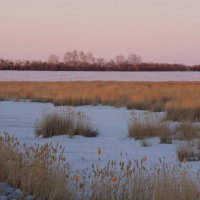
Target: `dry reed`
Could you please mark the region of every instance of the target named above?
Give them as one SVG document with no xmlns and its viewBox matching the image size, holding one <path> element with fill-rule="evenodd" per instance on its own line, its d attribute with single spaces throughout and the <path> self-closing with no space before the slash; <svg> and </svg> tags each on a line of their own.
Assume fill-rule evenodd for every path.
<svg viewBox="0 0 200 200">
<path fill-rule="evenodd" d="M 198 126 L 191 123 L 187 123 L 186 122 L 182 123 L 176 127 L 176 138 L 180 140 L 192 140 L 196 138 L 199 138 L 200 134 Z"/>
<path fill-rule="evenodd" d="M 74 200 L 78 199 L 99 200 L 129 200 L 156 200 L 165 199 L 177 200 L 200 199 L 200 193 L 199 189 L 200 183 L 200 173 L 194 172 L 192 177 L 190 168 L 182 166 L 178 163 L 173 166 L 168 166 L 164 160 L 161 160 L 157 163 L 152 168 L 148 168 L 146 163 L 148 159 L 146 156 L 140 160 L 134 160 L 127 163 L 120 161 L 109 161 L 105 167 L 100 167 L 98 162 L 85 170 L 73 171 L 65 159 L 64 154 L 64 149 L 58 145 L 49 144 L 32 146 L 28 146 L 24 143 L 23 147 L 16 138 L 12 137 L 7 134 L 0 135 L 0 180 L 5 181 L 14 186 L 20 188 L 24 191 L 32 195 L 35 199 L 48 200 Z"/>
<path fill-rule="evenodd" d="M 71 108 L 64 108 L 60 109 L 56 109 L 52 111 L 47 111 L 45 112 L 40 120 L 38 120 L 35 126 L 35 135 L 38 136 L 43 136 L 44 138 L 49 137 L 60 135 L 67 135 L 71 136 L 80 135 L 87 137 L 94 137 L 98 135 L 97 129 L 94 129 L 88 118 L 84 113 L 79 111 L 75 111 L 75 109 Z"/>
<path fill-rule="evenodd" d="M 132 112 L 130 119 L 129 118 L 128 129 L 129 137 L 131 137 L 137 140 L 140 139 L 144 140 L 145 139 L 151 137 L 161 137 L 161 143 L 165 143 L 165 141 L 170 143 L 170 138 L 172 134 L 172 132 L 166 123 L 162 123 L 160 120 L 156 121 L 152 120 L 149 116 L 145 116 L 145 118 L 143 119 L 138 119 Z"/>
<path fill-rule="evenodd" d="M 195 141 L 196 140 L 188 142 L 186 142 L 182 143 L 177 146 L 177 152 L 178 158 L 180 162 L 195 161 L 199 161 L 200 159 L 200 148 L 199 143 L 200 141 L 199 140 Z"/>
<path fill-rule="evenodd" d="M 52 102 L 57 105 L 71 105 L 75 106 L 80 105 L 91 105 L 102 104 L 116 106 L 125 106 L 130 109 L 135 109 L 155 111 L 167 111 L 167 119 L 176 121 L 185 120 L 200 120 L 200 82 L 161 82 L 157 83 L 147 82 L 114 82 L 110 81 L 106 82 L 100 81 L 86 82 L 75 81 L 77 82 L 0 82 L 0 100 L 13 99 L 29 99 L 33 101 L 46 102 Z"/>
</svg>

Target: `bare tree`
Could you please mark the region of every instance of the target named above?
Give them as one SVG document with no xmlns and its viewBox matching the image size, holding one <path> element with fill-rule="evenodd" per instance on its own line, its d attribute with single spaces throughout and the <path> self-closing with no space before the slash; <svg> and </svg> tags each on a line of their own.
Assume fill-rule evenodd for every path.
<svg viewBox="0 0 200 200">
<path fill-rule="evenodd" d="M 63 58 L 64 63 L 67 64 L 73 64 L 73 65 L 78 63 L 79 61 L 78 53 L 75 49 L 74 51 L 68 52 L 66 52 Z"/>
<path fill-rule="evenodd" d="M 104 58 L 97 58 L 95 61 L 96 64 L 101 66 L 102 68 L 106 63 L 106 62 Z"/>
<path fill-rule="evenodd" d="M 93 55 L 90 53 L 85 53 L 82 51 L 79 52 L 75 50 L 74 51 L 68 52 L 66 52 L 63 58 L 64 63 L 70 64 L 73 65 L 81 64 L 82 62 L 82 64 L 85 63 L 83 64 L 88 63 L 92 63 L 90 64 L 94 63 L 95 59 Z"/>
<path fill-rule="evenodd" d="M 93 64 L 95 61 L 95 59 L 92 53 L 87 53 L 87 59 L 88 63 Z"/>
<path fill-rule="evenodd" d="M 59 57 L 57 55 L 53 54 L 51 54 L 48 58 L 48 63 L 51 64 L 59 64 Z"/>
<path fill-rule="evenodd" d="M 125 62 L 125 56 L 123 55 L 117 55 L 114 59 L 115 64 L 119 65 Z"/>
<path fill-rule="evenodd" d="M 71 52 L 70 51 L 71 61 L 73 64 L 78 64 L 79 61 L 78 52 L 79 51 L 75 50 Z"/>
<path fill-rule="evenodd" d="M 134 54 L 130 54 L 127 59 L 127 62 L 130 64 L 136 65 L 137 64 L 141 64 L 142 62 L 142 58 L 138 55 Z"/>
<path fill-rule="evenodd" d="M 6 61 L 4 59 L 0 59 L 0 65 L 3 66 L 5 65 Z"/>
<path fill-rule="evenodd" d="M 79 54 L 79 61 L 82 63 L 87 63 L 88 61 L 88 59 L 87 54 L 86 54 L 82 51 L 80 51 Z"/>
<path fill-rule="evenodd" d="M 70 64 L 72 60 L 71 52 L 66 52 L 63 57 L 63 62 L 66 64 Z"/>
</svg>

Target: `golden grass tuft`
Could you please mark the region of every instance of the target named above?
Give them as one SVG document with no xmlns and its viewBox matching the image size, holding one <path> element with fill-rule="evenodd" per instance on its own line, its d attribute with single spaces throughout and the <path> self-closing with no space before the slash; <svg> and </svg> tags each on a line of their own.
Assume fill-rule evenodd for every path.
<svg viewBox="0 0 200 200">
<path fill-rule="evenodd" d="M 43 136 L 44 138 L 49 137 L 61 135 L 67 135 L 71 136 L 80 135 L 87 137 L 94 137 L 98 135 L 97 129 L 94 129 L 91 124 L 88 118 L 84 113 L 79 111 L 79 112 L 75 111 L 75 109 L 71 108 L 64 108 L 60 109 L 56 109 L 52 111 L 47 111 L 45 112 L 40 120 L 38 120 L 35 126 L 35 135 L 38 136 Z"/>
<path fill-rule="evenodd" d="M 131 137 L 137 140 L 142 140 L 146 141 L 144 139 L 152 137 L 160 137 L 161 139 L 161 143 L 171 143 L 171 138 L 172 132 L 168 126 L 166 125 L 168 124 L 163 123 L 160 121 L 154 121 L 148 116 L 145 117 L 143 123 L 141 120 L 143 119 L 137 119 L 137 115 L 136 117 L 132 112 L 130 119 L 129 118 L 128 129 L 129 137 Z"/>
<path fill-rule="evenodd" d="M 198 107 L 196 108 L 173 108 L 167 109 L 167 111 L 166 120 L 179 121 L 200 121 L 200 108 Z"/>
<path fill-rule="evenodd" d="M 200 136 L 200 134 L 198 126 L 191 123 L 183 122 L 185 123 L 182 123 L 176 127 L 176 135 L 177 139 L 182 140 L 192 140 L 196 138 L 199 138 Z"/>
</svg>

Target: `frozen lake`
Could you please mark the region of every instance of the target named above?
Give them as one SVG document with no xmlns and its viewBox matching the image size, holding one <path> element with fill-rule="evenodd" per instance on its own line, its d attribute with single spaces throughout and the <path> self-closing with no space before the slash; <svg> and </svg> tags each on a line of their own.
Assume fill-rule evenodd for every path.
<svg viewBox="0 0 200 200">
<path fill-rule="evenodd" d="M 0 81 L 93 81 L 97 80 L 104 81 L 152 81 L 156 82 L 163 81 L 200 81 L 200 72 L 89 72 L 55 71 L 0 71 Z"/>
<path fill-rule="evenodd" d="M 159 144 L 159 138 L 152 138 L 150 141 L 152 146 L 147 148 L 141 146 L 139 141 L 137 141 L 128 137 L 128 121 L 131 111 L 141 116 L 148 114 L 155 118 L 163 116 L 164 113 L 151 113 L 143 111 L 132 110 L 132 111 L 125 108 L 117 108 L 106 106 L 80 106 L 75 108 L 87 114 L 95 128 L 98 128 L 99 135 L 94 138 L 86 138 L 81 136 L 77 136 L 70 138 L 67 136 L 57 136 L 49 138 L 39 138 L 34 136 L 34 125 L 37 119 L 41 118 L 43 111 L 54 108 L 53 104 L 49 103 L 18 102 L 8 101 L 4 101 L 0 103 L 0 134 L 5 131 L 18 137 L 21 143 L 26 143 L 32 145 L 37 143 L 42 144 L 49 142 L 58 143 L 65 147 L 65 155 L 68 162 L 72 164 L 76 168 L 85 168 L 98 161 L 97 149 L 101 146 L 102 152 L 102 158 L 101 162 L 104 166 L 109 160 L 122 160 L 126 161 L 136 159 L 140 159 L 147 155 L 148 159 L 148 162 L 152 164 L 158 161 L 159 158 L 165 157 L 168 163 L 174 163 L 176 159 L 176 146 L 173 144 Z"/>
</svg>

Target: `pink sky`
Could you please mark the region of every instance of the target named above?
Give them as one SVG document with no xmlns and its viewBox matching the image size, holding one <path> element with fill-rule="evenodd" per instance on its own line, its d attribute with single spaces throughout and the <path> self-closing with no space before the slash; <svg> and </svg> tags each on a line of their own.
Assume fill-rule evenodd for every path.
<svg viewBox="0 0 200 200">
<path fill-rule="evenodd" d="M 124 54 L 135 53 L 141 55 L 144 62 L 157 62 L 182 63 L 191 65 L 200 63 L 200 0 L 0 0 L 0 58 L 21 59 L 39 59 L 46 60 L 49 54 L 57 54 L 61 59 L 67 50 L 83 50 L 87 52 L 91 52 L 97 57 L 111 58 L 118 54 Z"/>
</svg>

